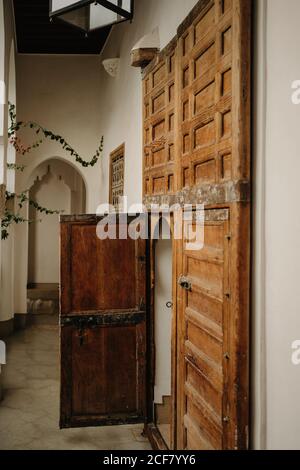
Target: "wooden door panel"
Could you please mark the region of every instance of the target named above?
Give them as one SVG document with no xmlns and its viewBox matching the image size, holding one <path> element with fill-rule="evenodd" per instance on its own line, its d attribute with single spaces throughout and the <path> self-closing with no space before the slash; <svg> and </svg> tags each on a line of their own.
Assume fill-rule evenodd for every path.
<svg viewBox="0 0 300 470">
<path fill-rule="evenodd" d="M 72 292 L 74 292 L 72 299 L 72 306 L 74 311 L 93 310 L 131 309 L 136 307 L 136 256 L 135 252 L 136 246 L 134 240 L 114 240 L 113 244 L 108 240 L 103 240 L 99 244 L 95 238 L 95 226 L 74 226 L 71 230 L 72 262 Z M 82 263 L 82 259 L 91 259 L 91 263 Z M 130 289 L 126 283 L 126 279 L 130 279 Z M 116 263 L 119 267 L 116 271 Z"/>
<path fill-rule="evenodd" d="M 99 240 L 96 234 L 96 228 L 100 218 L 88 216 L 69 217 L 62 217 L 61 230 L 62 259 L 61 264 L 61 314 L 60 318 L 61 334 L 61 427 L 70 427 L 127 423 L 144 421 L 146 402 L 145 398 L 146 390 L 145 378 L 146 368 L 146 269 L 147 244 L 142 240 Z"/>
<path fill-rule="evenodd" d="M 81 416 L 98 414 L 104 416 L 110 413 L 135 413 L 137 409 L 137 398 L 136 387 L 137 365 L 136 361 L 137 351 L 136 327 L 132 326 L 125 327 L 101 327 L 85 330 L 82 344 L 77 330 L 72 331 L 72 375 L 73 379 L 72 390 L 72 400 L 74 416 Z"/>
<path fill-rule="evenodd" d="M 71 302 L 71 307 L 72 311 L 92 310 L 97 310 L 98 302 L 98 275 L 96 267 L 97 265 L 95 254 L 97 251 L 97 240 L 95 236 L 95 227 L 92 225 L 88 226 L 82 225 L 78 225 L 69 227 L 70 233 L 70 246 L 69 246 L 71 261 L 70 271 L 71 275 L 71 282 L 70 291 L 65 294 L 70 296 Z M 86 259 L 90 259 L 90 263 L 82 263 Z M 61 289 L 64 289 L 63 284 Z"/>
<path fill-rule="evenodd" d="M 187 119 L 180 116 L 181 134 L 183 138 L 180 143 L 181 147 L 182 187 L 190 187 L 196 184 L 219 183 L 221 179 L 219 164 L 219 152 L 231 147 L 231 114 L 232 102 L 230 93 L 231 85 L 229 77 L 232 67 L 232 9 L 228 7 L 223 11 L 221 3 L 219 0 L 203 2 L 203 10 L 181 38 L 181 48 L 180 67 L 183 74 L 188 74 L 188 79 L 183 81 L 180 93 L 180 100 L 183 104 L 188 100 L 191 104 L 192 111 Z M 190 172 L 186 181 L 184 178 L 184 172 L 187 168 Z M 189 145 L 185 145 L 188 139 Z"/>
<path fill-rule="evenodd" d="M 226 394 L 226 364 L 224 364 L 224 355 L 228 347 L 225 341 L 224 332 L 227 320 L 226 293 L 228 289 L 228 278 L 229 274 L 228 257 L 229 210 L 223 210 L 211 210 L 205 211 L 204 246 L 202 250 L 196 251 L 190 251 L 185 248 L 187 244 L 183 243 L 182 260 L 183 274 L 191 283 L 191 290 L 185 291 L 180 288 L 178 293 L 182 307 L 180 314 L 181 332 L 180 343 L 184 345 L 179 349 L 184 353 L 179 356 L 181 372 L 180 394 L 182 402 L 180 427 L 184 424 L 181 433 L 182 447 L 193 451 L 196 445 L 201 449 L 223 449 L 223 426 L 224 398 Z"/>
<path fill-rule="evenodd" d="M 104 240 L 97 246 L 97 256 L 99 277 L 102 273 L 102 284 L 99 292 L 98 301 L 101 309 L 105 310 L 110 309 L 133 309 L 137 307 L 136 276 L 136 244 L 134 240 L 129 239 L 127 240 L 114 240 L 113 245 L 110 240 Z M 130 278 L 130 287 L 126 282 Z M 116 265 L 119 268 L 116 270 Z"/>
<path fill-rule="evenodd" d="M 180 26 L 175 37 L 170 43 L 144 71 L 144 190 L 145 202 L 170 197 L 181 189 L 191 188 L 195 185 L 222 184 L 227 181 L 250 180 L 250 86 L 251 0 L 200 0 L 193 10 Z M 150 106 L 151 102 L 157 103 L 158 98 L 159 106 Z M 174 126 L 169 126 L 170 116 Z M 171 95 L 171 101 L 167 100 L 167 95 Z M 171 86 L 172 93 L 167 92 Z M 157 159 L 156 150 L 160 153 Z M 172 160 L 168 157 L 172 153 Z M 181 195 L 183 200 L 186 194 Z"/>
<path fill-rule="evenodd" d="M 154 69 L 144 82 L 144 173 L 143 177 L 144 181 L 144 193 L 150 195 L 157 195 L 166 193 L 173 194 L 175 190 L 174 165 L 175 165 L 174 144 L 175 127 L 176 125 L 174 108 L 176 95 L 175 82 L 175 53 L 174 49 L 177 43 L 173 42 L 163 52 L 161 57 Z"/>
<path fill-rule="evenodd" d="M 105 397 L 107 384 L 106 381 L 105 342 L 105 329 L 101 328 L 85 330 L 82 340 L 77 329 L 73 328 L 70 332 L 72 345 L 72 355 L 71 372 L 73 380 L 72 385 L 72 410 L 75 416 L 83 416 L 93 414 L 105 415 L 107 411 L 107 405 L 104 400 L 97 400 L 97 396 Z"/>
<path fill-rule="evenodd" d="M 133 413 L 138 409 L 137 402 L 136 379 L 138 369 L 136 359 L 138 355 L 137 346 L 137 334 L 136 327 L 130 326 L 125 328 L 121 327 L 117 327 L 110 329 L 107 342 L 108 358 L 107 362 L 109 366 L 114 372 L 114 380 L 109 380 L 108 387 L 108 396 L 110 404 L 109 409 L 111 412 L 118 413 L 124 412 Z M 108 370 L 106 375 L 110 376 L 110 370 Z"/>
<path fill-rule="evenodd" d="M 96 236 L 95 224 L 74 224 L 64 228 L 67 232 L 65 237 L 68 241 L 68 246 L 65 251 L 70 264 L 66 265 L 67 257 L 62 260 L 64 270 L 62 277 L 69 271 L 71 276 L 62 283 L 62 314 L 67 314 L 85 311 L 90 312 L 96 311 L 127 310 L 136 309 L 142 297 L 138 298 L 138 290 L 139 275 L 136 264 L 139 246 L 137 242 L 131 239 L 121 240 L 99 240 Z M 88 263 L 82 262 L 89 259 Z"/>
</svg>

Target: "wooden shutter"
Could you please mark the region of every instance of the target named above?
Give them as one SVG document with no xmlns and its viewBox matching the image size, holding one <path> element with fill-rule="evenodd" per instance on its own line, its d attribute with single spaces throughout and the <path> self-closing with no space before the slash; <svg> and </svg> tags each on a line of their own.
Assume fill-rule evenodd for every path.
<svg viewBox="0 0 300 470">
<path fill-rule="evenodd" d="M 124 195 L 124 184 L 125 162 L 125 144 L 123 144 L 110 154 L 110 178 L 109 199 L 109 203 L 114 206 L 117 211 L 122 211 L 122 201 L 121 199 Z"/>
</svg>

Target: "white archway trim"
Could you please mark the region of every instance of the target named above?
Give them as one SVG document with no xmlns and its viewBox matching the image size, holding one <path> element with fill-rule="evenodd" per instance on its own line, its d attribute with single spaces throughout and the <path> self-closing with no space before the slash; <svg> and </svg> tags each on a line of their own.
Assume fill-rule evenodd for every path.
<svg viewBox="0 0 300 470">
<path fill-rule="evenodd" d="M 14 40 L 12 40 L 10 49 L 9 68 L 8 91 L 8 101 L 16 107 L 16 78 L 15 55 L 15 45 Z M 9 169 L 7 172 L 7 188 L 9 192 L 15 192 L 15 186 L 16 174 L 15 176 L 16 170 L 14 169 Z M 7 164 L 16 164 L 16 152 L 15 148 L 12 144 L 8 143 L 7 150 Z"/>
<path fill-rule="evenodd" d="M 36 176 L 40 173 L 41 175 L 47 171 L 47 165 L 53 161 L 58 161 L 67 166 L 72 168 L 72 169 L 78 176 L 83 181 L 86 194 L 87 195 L 88 190 L 88 186 L 87 182 L 86 177 L 79 167 L 75 164 L 69 160 L 60 156 L 54 155 L 52 156 L 42 157 L 33 168 L 30 168 L 30 172 L 28 177 L 26 178 L 26 182 L 23 187 L 30 188 L 33 186 Z"/>
<path fill-rule="evenodd" d="M 76 191 L 76 182 L 74 176 L 75 176 L 81 179 L 82 183 L 84 183 L 82 178 L 80 174 L 78 173 L 72 168 L 72 175 L 67 175 L 65 171 L 60 171 L 56 167 L 55 162 L 57 162 L 53 159 L 40 165 L 32 174 L 32 185 L 27 189 L 31 190 L 35 186 L 46 181 L 46 178 L 51 174 L 53 178 L 55 178 L 59 181 L 63 182 L 71 191 Z"/>
<path fill-rule="evenodd" d="M 33 184 L 29 190 L 29 199 L 37 204 L 50 210 L 62 211 L 66 214 L 80 214 L 85 212 L 85 187 L 83 179 L 77 171 L 70 165 L 58 159 L 51 159 L 39 165 L 32 174 L 31 180 Z M 45 215 L 30 205 L 29 210 L 29 220 L 41 221 L 43 224 L 30 224 L 28 228 L 29 229 L 28 248 L 28 284 L 47 283 L 59 283 L 59 218 L 57 214 L 49 215 Z"/>
</svg>

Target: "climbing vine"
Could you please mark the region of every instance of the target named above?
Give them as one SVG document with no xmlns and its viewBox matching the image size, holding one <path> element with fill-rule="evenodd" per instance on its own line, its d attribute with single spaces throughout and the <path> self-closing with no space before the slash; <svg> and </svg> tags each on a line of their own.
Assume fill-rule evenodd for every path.
<svg viewBox="0 0 300 470">
<path fill-rule="evenodd" d="M 23 172 L 25 170 L 26 166 L 24 165 L 20 165 L 12 163 L 7 163 L 7 169 L 11 170 L 15 170 Z"/>
<path fill-rule="evenodd" d="M 10 125 L 8 131 L 9 142 L 11 143 L 19 154 L 24 155 L 37 148 L 44 143 L 46 139 L 56 142 L 61 146 L 63 150 L 70 154 L 73 159 L 84 167 L 95 166 L 102 154 L 104 140 L 102 136 L 98 149 L 89 161 L 83 159 L 73 147 L 60 135 L 56 134 L 37 123 L 32 121 L 17 121 L 15 105 L 9 103 L 9 107 Z M 24 146 L 16 133 L 23 128 L 31 128 L 36 134 L 42 136 L 28 146 Z"/>
<path fill-rule="evenodd" d="M 3 240 L 7 239 L 9 235 L 9 231 L 8 230 L 10 225 L 14 223 L 18 224 L 22 222 L 28 222 L 30 221 L 17 214 L 15 216 L 15 214 L 11 212 L 6 208 L 4 214 L 3 218 L 1 220 L 1 239 Z"/>
<path fill-rule="evenodd" d="M 8 238 L 9 234 L 9 229 L 10 225 L 15 224 L 19 224 L 25 222 L 31 223 L 34 222 L 40 222 L 43 220 L 39 219 L 29 220 L 20 215 L 20 212 L 16 213 L 16 215 L 14 211 L 9 210 L 7 203 L 11 200 L 16 200 L 19 211 L 23 208 L 25 202 L 28 202 L 29 205 L 35 208 L 37 212 L 46 215 L 60 214 L 64 211 L 54 210 L 46 208 L 40 205 L 35 201 L 31 199 L 27 196 L 27 191 L 19 194 L 13 193 L 6 191 L 5 194 L 6 206 L 5 204 L 4 214 L 1 220 L 1 239 L 4 240 Z"/>
<path fill-rule="evenodd" d="M 102 154 L 104 140 L 102 136 L 98 149 L 89 161 L 83 159 L 73 147 L 67 142 L 63 136 L 56 134 L 37 123 L 32 121 L 17 121 L 16 110 L 15 105 L 9 103 L 9 115 L 10 121 L 8 131 L 8 136 L 9 142 L 15 149 L 18 154 L 24 156 L 42 145 L 47 139 L 57 143 L 79 164 L 86 168 L 95 166 Z M 52 210 L 41 206 L 35 201 L 26 196 L 28 191 L 24 191 L 20 194 L 11 193 L 6 191 L 5 197 L 6 199 L 6 205 L 3 218 L 1 220 L 1 239 L 7 239 L 9 235 L 9 228 L 12 223 L 19 224 L 25 222 L 31 223 L 35 221 L 26 219 L 18 213 L 16 214 L 8 209 L 7 204 L 8 200 L 16 199 L 19 211 L 23 208 L 25 201 L 38 212 L 45 215 L 59 214 L 64 211 Z M 38 136 L 34 142 L 26 146 L 18 135 L 19 130 L 29 128 Z M 8 163 L 6 167 L 10 170 L 24 171 L 26 166 L 12 163 Z"/>
<path fill-rule="evenodd" d="M 6 202 L 15 198 L 20 211 L 23 207 L 25 202 L 28 202 L 30 206 L 34 207 L 39 213 L 47 215 L 60 214 L 64 211 L 52 210 L 39 205 L 36 201 L 32 200 L 27 196 L 26 192 L 22 192 L 21 194 L 17 194 L 6 191 L 5 195 L 6 199 Z M 14 215 L 14 212 L 9 211 L 7 207 L 5 209 L 4 216 L 1 221 L 1 239 L 7 239 L 9 235 L 8 228 L 13 223 L 18 224 L 23 222 L 27 222 L 31 223 L 36 220 L 30 220 L 23 218 L 19 213 Z"/>
</svg>

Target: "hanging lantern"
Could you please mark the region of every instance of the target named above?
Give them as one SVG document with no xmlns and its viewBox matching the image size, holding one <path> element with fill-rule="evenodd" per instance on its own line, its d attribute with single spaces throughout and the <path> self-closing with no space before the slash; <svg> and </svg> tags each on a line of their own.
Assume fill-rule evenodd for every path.
<svg viewBox="0 0 300 470">
<path fill-rule="evenodd" d="M 57 18 L 62 20 L 88 33 L 94 30 L 102 28 L 111 25 L 130 20 L 133 18 L 134 0 L 83 0 L 79 1 L 65 0 L 50 0 L 50 19 Z"/>
</svg>

